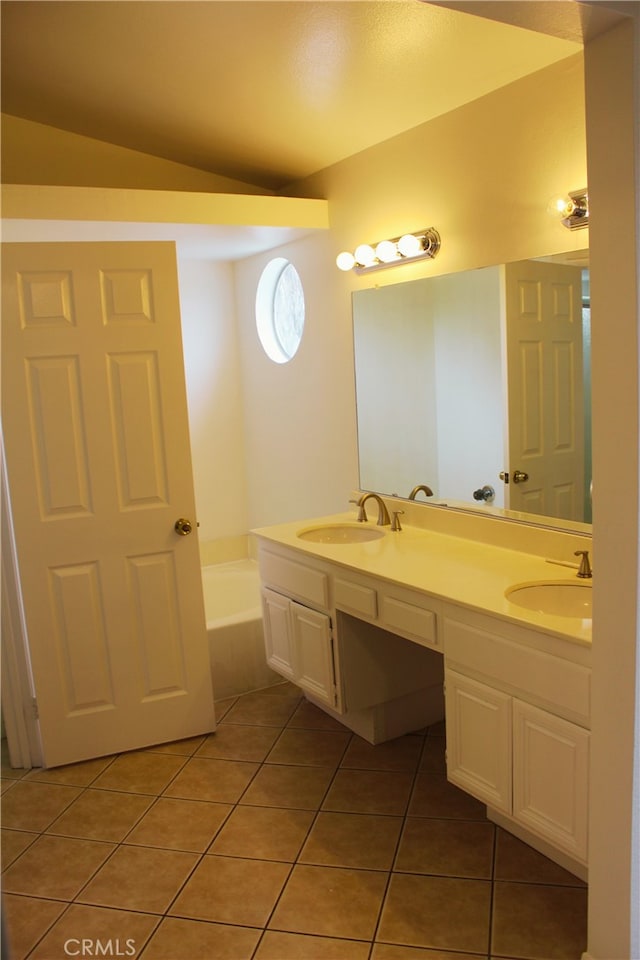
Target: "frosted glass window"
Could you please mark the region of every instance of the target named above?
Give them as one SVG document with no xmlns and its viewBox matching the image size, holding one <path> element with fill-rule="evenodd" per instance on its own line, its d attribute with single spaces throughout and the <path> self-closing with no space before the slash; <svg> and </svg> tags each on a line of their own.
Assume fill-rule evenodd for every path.
<svg viewBox="0 0 640 960">
<path fill-rule="evenodd" d="M 304 328 L 305 310 L 304 292 L 300 278 L 294 266 L 284 258 L 274 258 L 264 269 L 259 282 L 256 295 L 256 322 L 259 339 L 268 357 L 278 363 L 285 363 L 292 359 L 300 344 Z"/>
</svg>

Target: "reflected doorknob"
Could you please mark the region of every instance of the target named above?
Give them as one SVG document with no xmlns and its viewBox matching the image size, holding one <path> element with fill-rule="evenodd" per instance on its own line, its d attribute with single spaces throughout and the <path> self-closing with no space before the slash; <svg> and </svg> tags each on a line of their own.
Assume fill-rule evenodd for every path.
<svg viewBox="0 0 640 960">
<path fill-rule="evenodd" d="M 515 484 L 525 482 L 529 479 L 529 475 L 525 472 L 517 470 L 513 472 L 512 479 Z M 499 474 L 499 478 L 507 485 L 510 481 L 510 477 L 509 473 L 505 471 L 501 471 Z"/>
<path fill-rule="evenodd" d="M 177 534 L 182 536 L 186 536 L 191 533 L 193 528 L 192 523 L 189 519 L 184 518 L 180 518 L 174 523 L 174 528 Z"/>
</svg>

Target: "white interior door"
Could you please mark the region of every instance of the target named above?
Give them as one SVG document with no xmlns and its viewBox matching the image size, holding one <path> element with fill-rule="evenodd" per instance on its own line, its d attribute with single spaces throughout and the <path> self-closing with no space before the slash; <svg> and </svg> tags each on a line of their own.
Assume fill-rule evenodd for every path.
<svg viewBox="0 0 640 960">
<path fill-rule="evenodd" d="M 194 503 L 175 256 L 173 244 L 89 243 L 85 244 L 4 244 L 2 251 L 2 413 L 19 570 L 45 766 L 52 766 L 208 732 L 215 727 Z M 194 533 L 180 536 L 173 527 L 179 517 L 190 519 Z"/>
<path fill-rule="evenodd" d="M 584 521 L 584 423 L 581 268 L 539 261 L 522 261 L 505 265 L 506 342 L 508 393 L 508 464 L 509 482 L 504 503 L 511 509 L 569 520 Z M 526 474 L 526 479 L 519 480 L 518 474 Z"/>
</svg>

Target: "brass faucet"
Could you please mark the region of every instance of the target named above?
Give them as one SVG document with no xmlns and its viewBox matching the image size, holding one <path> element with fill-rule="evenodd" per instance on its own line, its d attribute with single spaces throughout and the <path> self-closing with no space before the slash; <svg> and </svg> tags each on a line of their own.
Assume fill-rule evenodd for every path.
<svg viewBox="0 0 640 960">
<path fill-rule="evenodd" d="M 589 558 L 589 552 L 585 550 L 579 550 L 574 553 L 575 556 L 580 556 L 581 558 L 577 577 L 585 579 L 593 577 L 593 573 Z"/>
<path fill-rule="evenodd" d="M 423 491 L 427 497 L 433 496 L 433 492 L 430 487 L 425 484 L 419 484 L 414 487 L 410 493 L 408 499 L 411 500 L 415 500 L 418 492 Z"/>
<path fill-rule="evenodd" d="M 371 498 L 375 499 L 378 505 L 378 512 L 377 525 L 387 525 L 391 522 L 387 508 L 383 500 L 378 494 L 372 492 L 368 492 L 361 495 L 358 500 L 351 500 L 348 502 L 355 503 L 359 509 L 357 520 L 360 522 L 367 522 L 367 517 L 365 507 L 366 501 Z"/>
</svg>

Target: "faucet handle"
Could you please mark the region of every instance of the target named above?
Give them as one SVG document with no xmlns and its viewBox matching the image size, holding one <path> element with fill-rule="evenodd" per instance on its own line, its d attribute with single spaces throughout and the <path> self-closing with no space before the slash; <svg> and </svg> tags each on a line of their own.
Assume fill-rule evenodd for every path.
<svg viewBox="0 0 640 960">
<path fill-rule="evenodd" d="M 405 514 L 403 510 L 392 511 L 393 518 L 391 524 L 391 531 L 401 531 L 402 529 L 399 517 L 401 514 Z"/>
<path fill-rule="evenodd" d="M 349 499 L 349 503 L 352 503 L 358 506 L 358 513 L 357 522 L 367 522 L 367 518 L 364 504 L 359 500 L 353 499 Z"/>
<path fill-rule="evenodd" d="M 592 578 L 593 574 L 589 559 L 589 551 L 585 550 L 578 550 L 574 552 L 574 556 L 580 556 L 581 558 L 577 577 L 582 578 Z"/>
</svg>

